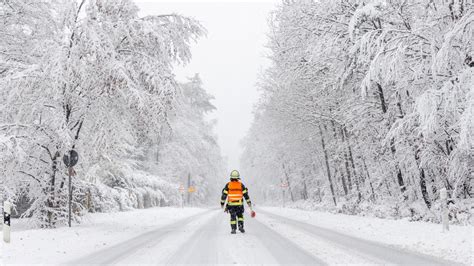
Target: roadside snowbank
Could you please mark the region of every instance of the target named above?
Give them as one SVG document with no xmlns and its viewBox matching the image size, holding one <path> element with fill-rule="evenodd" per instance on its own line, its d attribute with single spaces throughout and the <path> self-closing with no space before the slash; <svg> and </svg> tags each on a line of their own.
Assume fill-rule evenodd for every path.
<svg viewBox="0 0 474 266">
<path fill-rule="evenodd" d="M 359 203 L 353 200 L 349 201 L 340 198 L 336 207 L 331 201 L 319 201 L 310 199 L 304 200 L 298 200 L 294 202 L 286 202 L 285 207 L 290 208 L 311 211 L 329 212 L 335 214 L 340 214 L 355 215 L 367 217 L 374 217 L 388 219 L 406 219 L 412 221 L 419 221 L 441 223 L 441 202 L 438 200 L 433 202 L 431 210 L 427 208 L 425 203 L 421 200 L 408 203 L 400 203 L 398 200 L 394 201 L 387 201 L 382 204 L 374 204 L 366 201 Z M 474 201 L 470 199 L 463 200 L 459 199 L 454 203 L 449 203 L 449 209 L 450 223 L 458 225 L 470 225 L 474 224 L 474 215 L 471 210 L 474 210 Z M 276 205 L 267 205 L 277 207 L 281 206 L 281 204 Z"/>
<path fill-rule="evenodd" d="M 135 210 L 126 212 L 108 213 L 95 213 L 87 215 L 83 220 L 82 224 L 73 226 L 72 228 L 64 227 L 53 229 L 38 229 L 28 230 L 24 223 L 26 220 L 21 221 L 16 219 L 12 221 L 12 240 L 10 244 L 2 243 L 0 255 L 0 260 L 2 264 L 56 264 L 65 263 L 111 245 L 124 241 L 137 235 L 172 223 L 185 218 L 205 211 L 205 209 L 195 208 L 183 208 L 160 207 L 154 208 Z"/>
<path fill-rule="evenodd" d="M 441 225 L 437 224 L 422 222 L 412 222 L 405 220 L 392 220 L 369 217 L 363 217 L 350 215 L 326 213 L 327 212 L 308 211 L 285 208 L 273 207 L 261 207 L 261 209 L 289 218 L 357 237 L 364 239 L 375 241 L 390 245 L 394 245 L 404 249 L 426 254 L 457 262 L 468 265 L 472 265 L 473 243 L 473 231 L 471 226 L 450 226 L 450 232 L 443 233 Z"/>
</svg>

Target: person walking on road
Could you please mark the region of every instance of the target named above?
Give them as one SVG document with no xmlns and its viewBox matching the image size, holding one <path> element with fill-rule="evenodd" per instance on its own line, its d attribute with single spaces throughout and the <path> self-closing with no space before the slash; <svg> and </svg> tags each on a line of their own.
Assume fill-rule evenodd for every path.
<svg viewBox="0 0 474 266">
<path fill-rule="evenodd" d="M 236 170 L 232 170 L 230 177 L 230 182 L 228 182 L 222 191 L 221 202 L 221 208 L 224 208 L 225 203 L 227 198 L 227 204 L 225 207 L 225 211 L 230 213 L 231 234 L 236 234 L 237 225 L 238 223 L 238 228 L 241 233 L 245 233 L 244 226 L 244 219 L 243 215 L 244 211 L 244 207 L 243 198 L 251 209 L 252 205 L 248 193 L 248 189 L 241 183 L 240 178 L 240 173 Z"/>
</svg>

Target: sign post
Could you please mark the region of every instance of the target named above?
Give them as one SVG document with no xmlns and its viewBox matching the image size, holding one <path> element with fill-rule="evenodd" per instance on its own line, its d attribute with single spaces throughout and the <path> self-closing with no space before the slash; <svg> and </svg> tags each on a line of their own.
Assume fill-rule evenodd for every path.
<svg viewBox="0 0 474 266">
<path fill-rule="evenodd" d="M 442 188 L 443 189 L 440 189 L 441 208 L 441 216 L 442 220 L 443 232 L 449 231 L 449 223 L 447 197 L 447 192 L 446 188 Z"/>
<path fill-rule="evenodd" d="M 191 185 L 192 186 L 189 186 L 187 191 L 188 193 L 188 199 L 191 199 L 192 197 L 192 193 L 196 192 L 196 190 L 195 186 Z M 188 203 L 190 207 L 191 205 L 190 201 L 189 200 Z"/>
<path fill-rule="evenodd" d="M 68 153 L 64 154 L 63 158 L 63 162 L 68 169 L 68 178 L 69 176 L 68 185 L 69 190 L 68 201 L 68 226 L 71 227 L 72 211 L 72 176 L 75 176 L 75 172 L 73 168 L 77 163 L 79 158 L 78 153 L 74 150 L 70 150 Z"/>
<path fill-rule="evenodd" d="M 11 226 L 10 222 L 11 214 L 11 203 L 8 201 L 4 201 L 3 214 L 4 218 L 3 225 L 3 239 L 5 243 L 10 243 L 10 236 Z"/>
<path fill-rule="evenodd" d="M 285 208 L 285 189 L 282 189 L 282 207 Z"/>
<path fill-rule="evenodd" d="M 181 183 L 179 189 L 181 196 L 181 207 L 184 208 L 184 198 L 185 192 L 186 190 L 182 184 Z"/>
<path fill-rule="evenodd" d="M 191 175 L 192 174 L 188 173 L 187 184 L 187 185 L 188 190 L 191 186 Z M 189 192 L 187 195 L 187 205 L 189 206 L 191 205 L 190 203 L 191 199 L 191 195 Z"/>
</svg>

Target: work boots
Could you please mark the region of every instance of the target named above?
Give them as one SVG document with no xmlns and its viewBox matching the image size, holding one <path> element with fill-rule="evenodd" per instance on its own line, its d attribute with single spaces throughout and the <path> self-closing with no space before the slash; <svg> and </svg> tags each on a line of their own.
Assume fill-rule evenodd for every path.
<svg viewBox="0 0 474 266">
<path fill-rule="evenodd" d="M 241 233 L 245 233 L 244 227 L 243 223 L 239 223 L 238 228 Z M 237 226 L 236 225 L 232 225 L 231 230 L 231 234 L 236 234 L 236 233 Z"/>
<path fill-rule="evenodd" d="M 243 224 L 239 224 L 239 230 L 241 233 L 245 233 L 244 227 Z"/>
</svg>

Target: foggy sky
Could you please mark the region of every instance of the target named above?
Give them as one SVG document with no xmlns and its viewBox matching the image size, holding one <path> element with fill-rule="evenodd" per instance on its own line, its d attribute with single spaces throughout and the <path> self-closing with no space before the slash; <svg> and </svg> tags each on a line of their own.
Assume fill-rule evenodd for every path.
<svg viewBox="0 0 474 266">
<path fill-rule="evenodd" d="M 201 22 L 208 32 L 207 37 L 201 39 L 192 48 L 193 57 L 190 64 L 184 67 L 177 67 L 176 72 L 178 80 L 182 81 L 198 72 L 207 91 L 216 97 L 213 103 L 218 110 L 209 116 L 217 119 L 217 124 L 215 129 L 223 155 L 227 158 L 229 169 L 239 169 L 239 161 L 242 150 L 239 143 L 246 133 L 253 119 L 252 110 L 258 98 L 259 93 L 256 87 L 258 76 L 269 63 L 265 57 L 269 52 L 265 49 L 267 29 L 267 19 L 269 14 L 278 4 L 277 0 L 239 2 L 222 0 L 213 2 L 209 1 L 149 1 L 138 0 L 136 2 L 140 8 L 141 15 L 167 14 L 174 13 L 195 18 Z"/>
</svg>

